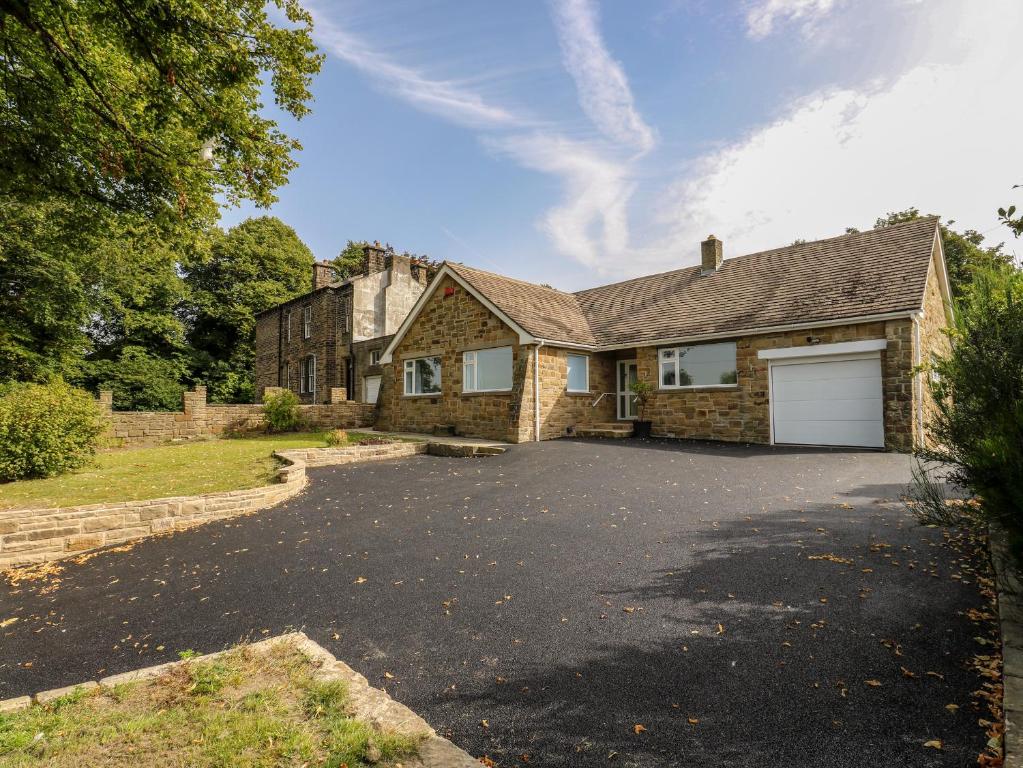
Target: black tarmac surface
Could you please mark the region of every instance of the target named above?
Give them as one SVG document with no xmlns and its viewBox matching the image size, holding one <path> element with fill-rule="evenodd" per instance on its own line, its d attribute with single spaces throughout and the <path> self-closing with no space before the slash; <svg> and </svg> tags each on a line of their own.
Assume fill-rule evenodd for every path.
<svg viewBox="0 0 1023 768">
<path fill-rule="evenodd" d="M 498 458 L 452 459 L 432 457 L 316 470 L 305 494 L 273 510 L 139 543 L 128 551 L 103 553 L 45 580 L 0 586 L 0 620 L 19 618 L 0 631 L 0 699 L 171 660 L 183 649 L 211 652 L 233 642 L 301 629 L 473 754 L 506 766 L 972 766 L 985 741 L 970 695 L 981 683 L 965 663 L 978 649 L 966 610 L 984 606 L 972 578 L 937 529 L 922 528 L 895 502 L 909 478 L 910 458 L 893 454 L 757 448 L 700 443 L 568 440 L 517 446 Z M 940 738 L 941 751 L 923 745 Z"/>
</svg>

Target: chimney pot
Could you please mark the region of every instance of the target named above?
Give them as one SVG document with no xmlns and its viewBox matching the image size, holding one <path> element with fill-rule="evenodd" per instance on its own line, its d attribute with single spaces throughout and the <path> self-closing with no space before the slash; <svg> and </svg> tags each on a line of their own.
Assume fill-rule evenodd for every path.
<svg viewBox="0 0 1023 768">
<path fill-rule="evenodd" d="M 701 259 L 702 265 L 701 274 L 710 274 L 717 271 L 721 265 L 723 257 L 723 243 L 712 234 L 705 240 L 701 244 Z"/>
</svg>

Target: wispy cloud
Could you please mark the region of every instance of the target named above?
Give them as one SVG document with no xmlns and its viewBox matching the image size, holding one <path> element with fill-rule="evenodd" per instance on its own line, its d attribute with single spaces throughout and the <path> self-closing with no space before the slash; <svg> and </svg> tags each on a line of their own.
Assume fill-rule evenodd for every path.
<svg viewBox="0 0 1023 768">
<path fill-rule="evenodd" d="M 558 251 L 595 270 L 603 271 L 610 255 L 623 253 L 628 243 L 627 205 L 634 189 L 626 166 L 607 158 L 601 148 L 547 133 L 536 132 L 509 136 L 488 141 L 489 146 L 512 157 L 525 167 L 559 177 L 564 183 L 564 201 L 546 213 L 540 225 Z"/>
<path fill-rule="evenodd" d="M 655 132 L 643 119 L 636 109 L 627 77 L 621 64 L 610 55 L 601 36 L 597 10 L 592 0 L 554 0 L 553 5 L 555 23 L 566 69 L 575 81 L 582 109 L 598 129 L 611 140 L 642 152 L 651 150 L 656 142 Z"/>
<path fill-rule="evenodd" d="M 803 33 L 808 35 L 812 32 L 817 22 L 831 12 L 837 4 L 837 0 L 754 0 L 747 10 L 746 17 L 747 32 L 750 37 L 757 39 L 766 37 L 773 33 L 778 23 L 801 22 Z"/>
<path fill-rule="evenodd" d="M 317 42 L 331 54 L 355 67 L 402 99 L 424 110 L 438 115 L 450 121 L 472 127 L 516 128 L 528 125 L 530 120 L 503 107 L 487 102 L 482 95 L 456 81 L 431 78 L 421 72 L 393 61 L 338 25 L 329 15 L 310 3 L 305 4 L 314 17 L 314 36 Z"/>
</svg>

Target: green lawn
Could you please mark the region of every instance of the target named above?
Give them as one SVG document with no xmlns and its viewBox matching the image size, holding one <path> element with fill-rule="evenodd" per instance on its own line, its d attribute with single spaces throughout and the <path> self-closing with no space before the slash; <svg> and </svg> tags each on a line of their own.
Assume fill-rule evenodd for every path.
<svg viewBox="0 0 1023 768">
<path fill-rule="evenodd" d="M 423 737 L 380 730 L 351 715 L 345 683 L 315 679 L 313 663 L 292 645 L 282 643 L 262 651 L 244 645 L 211 661 L 197 660 L 171 669 L 160 678 L 87 691 L 79 690 L 61 699 L 10 714 L 0 714 L 0 764 L 14 768 L 136 768 L 140 766 L 189 766 L 195 768 L 305 766 L 355 768 L 370 765 L 395 766 L 401 759 L 415 755 Z"/>
<path fill-rule="evenodd" d="M 271 483 L 277 463 L 270 454 L 274 449 L 325 447 L 325 433 L 290 433 L 116 450 L 98 454 L 94 465 L 77 472 L 57 477 L 0 484 L 0 509 L 57 507 L 199 494 L 256 487 Z M 370 437 L 367 433 L 348 432 L 350 442 Z"/>
</svg>

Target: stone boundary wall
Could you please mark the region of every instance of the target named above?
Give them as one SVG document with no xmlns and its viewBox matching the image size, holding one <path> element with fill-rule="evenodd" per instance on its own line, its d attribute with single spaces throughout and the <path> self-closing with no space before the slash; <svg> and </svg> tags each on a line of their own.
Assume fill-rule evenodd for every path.
<svg viewBox="0 0 1023 768">
<path fill-rule="evenodd" d="M 108 434 L 123 445 L 140 445 L 217 436 L 230 431 L 253 431 L 265 427 L 261 404 L 213 405 L 206 403 L 206 388 L 201 386 L 183 394 L 183 410 L 176 412 L 148 412 L 114 411 L 112 407 L 112 392 L 101 390 L 98 400 L 101 411 L 109 426 Z M 372 427 L 376 419 L 376 408 L 374 404 L 346 400 L 346 391 L 342 388 L 331 389 L 331 403 L 297 406 L 308 427 L 315 429 L 352 429 Z"/>
<path fill-rule="evenodd" d="M 283 450 L 274 454 L 290 463 L 278 470 L 275 484 L 255 488 L 191 496 L 57 508 L 0 511 L 0 569 L 58 559 L 102 547 L 190 527 L 270 507 L 298 494 L 307 484 L 306 467 L 408 457 L 427 452 L 426 443 L 403 442 L 338 448 Z"/>
</svg>

